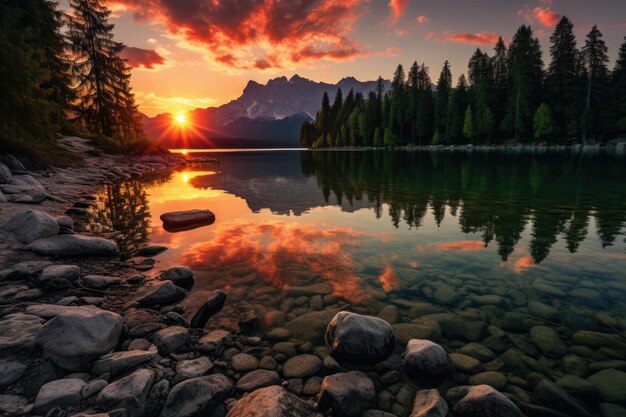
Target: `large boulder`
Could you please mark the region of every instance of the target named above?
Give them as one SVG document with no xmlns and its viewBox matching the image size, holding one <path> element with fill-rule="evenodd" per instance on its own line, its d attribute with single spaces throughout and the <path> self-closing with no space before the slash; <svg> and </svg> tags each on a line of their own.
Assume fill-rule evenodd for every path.
<svg viewBox="0 0 626 417">
<path fill-rule="evenodd" d="M 441 376 L 445 375 L 453 370 L 453 363 L 445 349 L 432 341 L 420 339 L 410 339 L 403 355 L 406 368 L 410 373 L 427 376 Z"/>
<path fill-rule="evenodd" d="M 129 375 L 106 386 L 97 396 L 96 401 L 106 410 L 112 410 L 120 408 L 126 409 L 127 417 L 143 417 L 145 413 L 145 406 L 147 397 L 155 380 L 155 372 L 145 369 L 139 369 Z"/>
<path fill-rule="evenodd" d="M 40 183 L 36 179 L 29 175 L 15 175 L 5 184 L 0 184 L 0 189 L 4 194 L 6 199 L 10 202 L 31 204 L 42 202 L 46 197 L 46 191 Z"/>
<path fill-rule="evenodd" d="M 41 347 L 44 356 L 63 369 L 74 371 L 82 369 L 85 365 L 104 354 L 110 352 L 117 344 L 122 330 L 123 318 L 118 314 L 100 309 L 94 306 L 81 306 L 79 307 L 66 307 L 65 311 L 48 321 L 39 331 L 36 339 L 37 345 Z"/>
<path fill-rule="evenodd" d="M 233 385 L 231 380 L 227 377 L 221 374 L 211 375 L 189 379 L 179 383 L 172 388 L 167 397 L 166 403 L 159 417 L 200 417 L 210 415 L 217 405 L 221 404 L 229 395 L 233 390 Z"/>
<path fill-rule="evenodd" d="M 376 317 L 361 315 L 349 312 L 339 312 L 333 318 L 328 325 L 325 333 L 326 343 L 333 357 L 350 361 L 376 361 L 386 359 L 394 349 L 396 338 L 391 325 L 386 321 Z"/>
<path fill-rule="evenodd" d="M 143 307 L 151 307 L 157 305 L 167 305 L 178 301 L 185 297 L 187 293 L 187 291 L 177 286 L 171 281 L 158 281 L 145 286 L 136 301 Z"/>
<path fill-rule="evenodd" d="M 209 210 L 183 210 L 185 211 L 169 212 L 164 213 L 159 217 L 163 222 L 163 227 L 166 231 L 173 232 L 188 230 L 214 223 L 215 219 L 215 215 Z"/>
<path fill-rule="evenodd" d="M 521 417 L 522 413 L 514 403 L 504 395 L 490 386 L 486 385 L 479 385 L 477 386 L 462 386 L 453 388 L 448 391 L 446 396 L 454 414 L 463 417 Z"/>
<path fill-rule="evenodd" d="M 32 411 L 37 414 L 45 414 L 51 409 L 55 407 L 65 408 L 71 405 L 78 404 L 82 399 L 81 390 L 87 385 L 82 379 L 72 378 L 66 378 L 48 382 L 41 387 L 36 397 Z"/>
<path fill-rule="evenodd" d="M 2 226 L 2 230 L 10 232 L 16 236 L 17 240 L 24 244 L 28 244 L 36 240 L 58 235 L 59 231 L 59 226 L 55 219 L 51 216 L 43 212 L 35 210 L 28 210 L 15 215 Z"/>
<path fill-rule="evenodd" d="M 364 373 L 357 371 L 350 371 L 352 372 L 340 373 L 324 377 L 322 384 L 318 403 L 321 410 L 333 409 L 333 415 L 354 416 L 360 416 L 363 412 L 369 408 L 376 395 L 374 384 Z"/>
<path fill-rule="evenodd" d="M 206 324 L 210 317 L 218 313 L 223 307 L 225 303 L 226 299 L 226 293 L 221 290 L 216 290 L 211 294 L 207 300 L 196 312 L 193 317 L 191 321 L 191 327 L 196 328 L 203 328 Z"/>
<path fill-rule="evenodd" d="M 34 315 L 19 313 L 15 313 L 4 317 L 0 322 L 0 356 L 12 353 L 27 353 L 34 348 L 37 335 L 41 329 L 43 320 L 41 318 Z"/>
<path fill-rule="evenodd" d="M 314 417 L 315 413 L 308 404 L 296 396 L 279 386 L 272 386 L 259 389 L 241 398 L 228 412 L 227 417 Z"/>
<path fill-rule="evenodd" d="M 29 244 L 26 248 L 40 255 L 56 257 L 84 257 L 91 256 L 96 257 L 115 256 L 119 254 L 119 250 L 117 245 L 114 241 L 97 237 L 65 234 L 42 239 L 36 240 Z"/>
</svg>

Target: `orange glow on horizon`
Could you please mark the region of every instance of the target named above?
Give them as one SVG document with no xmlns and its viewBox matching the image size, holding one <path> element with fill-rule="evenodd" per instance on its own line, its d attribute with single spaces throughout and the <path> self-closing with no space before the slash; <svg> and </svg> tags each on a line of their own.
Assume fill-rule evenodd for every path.
<svg viewBox="0 0 626 417">
<path fill-rule="evenodd" d="M 486 245 L 482 241 L 472 240 L 464 240 L 462 241 L 446 242 L 423 245 L 417 247 L 417 251 L 431 250 L 454 251 L 477 251 L 485 249 Z"/>
<path fill-rule="evenodd" d="M 176 117 L 175 119 L 178 124 L 183 125 L 186 123 L 186 119 L 184 115 L 182 114 L 181 114 L 177 116 Z"/>
</svg>

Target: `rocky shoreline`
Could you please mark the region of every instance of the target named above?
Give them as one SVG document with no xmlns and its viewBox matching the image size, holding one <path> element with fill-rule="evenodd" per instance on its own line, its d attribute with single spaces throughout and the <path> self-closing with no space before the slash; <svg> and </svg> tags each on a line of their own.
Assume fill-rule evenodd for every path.
<svg viewBox="0 0 626 417">
<path fill-rule="evenodd" d="M 530 340 L 517 340 L 518 349 L 508 349 L 501 328 L 486 324 L 477 312 L 457 317 L 424 303 L 385 306 L 376 317 L 360 313 L 332 293 L 330 284 L 313 280 L 309 285 L 280 289 L 257 297 L 280 297 L 285 308 L 278 310 L 255 308 L 239 317 L 239 330 L 203 329 L 228 301 L 228 291 L 214 291 L 191 319 L 180 303 L 194 282 L 193 272 L 182 265 L 161 271 L 156 279 L 146 282 L 138 265 L 153 266 L 153 256 L 168 248 L 152 246 L 139 248 L 130 260 L 120 260 L 116 243 L 103 237 L 75 235 L 71 216 L 53 217 L 68 210 L 72 216 L 82 216 L 98 183 L 175 169 L 181 163 L 177 157 L 156 156 L 130 162 L 110 157 L 88 157 L 84 166 L 73 170 L 56 170 L 16 183 L 14 176 L 31 175 L 17 165 L 8 166 L 8 180 L 10 195 L 36 196 L 37 207 L 20 203 L 1 203 L 0 294 L 0 410 L 7 415 L 169 417 L 320 416 L 407 417 L 586 416 L 593 415 L 577 397 L 601 398 L 600 416 L 621 416 L 626 399 L 620 389 L 626 367 L 618 358 L 625 342 L 617 335 L 582 330 L 575 335 L 580 347 L 573 352 L 552 328 L 531 319 Z M 603 347 L 608 362 L 585 380 L 587 364 L 578 355 L 586 358 L 588 346 Z M 439 304 L 453 305 L 459 297 L 449 285 L 441 284 L 431 294 Z M 466 301 L 493 310 L 505 304 L 501 295 L 488 294 Z M 542 369 L 559 359 L 567 374 L 556 383 L 542 375 Z M 256 275 L 241 267 L 232 285 L 252 285 Z M 506 327 L 525 327 L 526 317 L 507 312 Z M 532 382 L 500 372 L 505 364 L 518 367 Z M 454 351 L 430 340 L 441 335 L 459 341 Z M 553 310 L 535 302 L 533 314 L 554 319 Z M 89 145 L 73 137 L 65 143 L 86 154 Z M 404 324 L 397 319 L 403 314 L 416 320 Z M 523 388 L 536 384 L 532 398 Z"/>
</svg>

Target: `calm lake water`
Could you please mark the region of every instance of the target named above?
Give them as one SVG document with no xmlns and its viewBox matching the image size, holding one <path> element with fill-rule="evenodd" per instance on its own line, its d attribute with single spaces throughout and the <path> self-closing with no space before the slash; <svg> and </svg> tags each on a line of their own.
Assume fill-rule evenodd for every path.
<svg viewBox="0 0 626 417">
<path fill-rule="evenodd" d="M 499 371 L 509 379 L 505 390 L 530 402 L 539 375 L 554 381 L 567 374 L 587 378 L 608 367 L 626 371 L 626 210 L 626 158 L 606 153 L 486 151 L 318 151 L 219 152 L 220 165 L 191 166 L 166 178 L 131 180 L 105 188 L 90 218 L 94 230 L 123 231 L 120 243 L 126 252 L 147 243 L 167 246 L 171 249 L 156 257 L 157 265 L 151 275 L 170 265 L 187 265 L 193 269 L 197 281 L 183 304 L 191 315 L 215 288 L 228 292 L 227 307 L 210 321 L 208 327 L 237 329 L 240 313 L 255 309 L 270 327 L 287 327 L 295 337 L 322 346 L 321 331 L 338 307 L 391 320 L 402 345 L 409 337 L 432 338 L 451 350 L 467 351 L 477 342 L 491 350 L 495 356 L 484 358 L 481 370 Z M 215 224 L 179 233 L 165 232 L 158 217 L 166 211 L 209 208 L 216 216 Z M 328 291 L 297 292 L 288 289 L 318 283 L 328 283 Z M 595 396 L 581 399 L 594 413 L 598 403 L 611 400 Z M 530 331 L 537 326 L 546 326 L 556 333 Z M 456 383 L 463 383 L 468 375 L 458 374 Z"/>
</svg>

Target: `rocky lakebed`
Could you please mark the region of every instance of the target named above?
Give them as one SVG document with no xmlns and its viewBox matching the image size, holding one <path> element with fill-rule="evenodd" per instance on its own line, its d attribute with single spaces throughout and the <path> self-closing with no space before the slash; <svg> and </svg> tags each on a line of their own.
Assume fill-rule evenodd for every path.
<svg viewBox="0 0 626 417">
<path fill-rule="evenodd" d="M 572 281 L 555 283 L 548 278 L 530 283 L 541 297 L 528 297 L 522 290 L 491 281 L 481 282 L 468 275 L 444 281 L 423 279 L 410 298 L 390 297 L 382 292 L 358 304 L 334 293 L 331 285 L 317 272 L 294 269 L 299 285 L 271 286 L 246 264 L 220 272 L 225 288 L 212 291 L 197 310 L 187 312 L 182 303 L 195 283 L 194 271 L 183 265 L 159 269 L 155 259 L 169 248 L 151 244 L 122 252 L 114 234 L 82 234 L 80 226 L 100 185 L 175 170 L 185 162 L 172 154 L 129 158 L 90 155 L 87 141 L 77 138 L 65 138 L 63 144 L 86 158 L 80 167 L 31 172 L 9 154 L 0 156 L 0 414 L 8 416 L 189 417 L 309 417 L 316 416 L 387 417 L 505 417 L 626 416 L 626 317 L 598 312 L 590 314 L 564 301 L 584 300 L 584 304 L 601 307 L 605 301 L 626 298 L 626 281 L 578 286 Z M 202 206 L 193 212 L 169 213 L 163 220 L 174 232 L 215 221 L 213 214 Z M 220 314 L 236 312 L 236 328 L 220 326 Z"/>
</svg>

